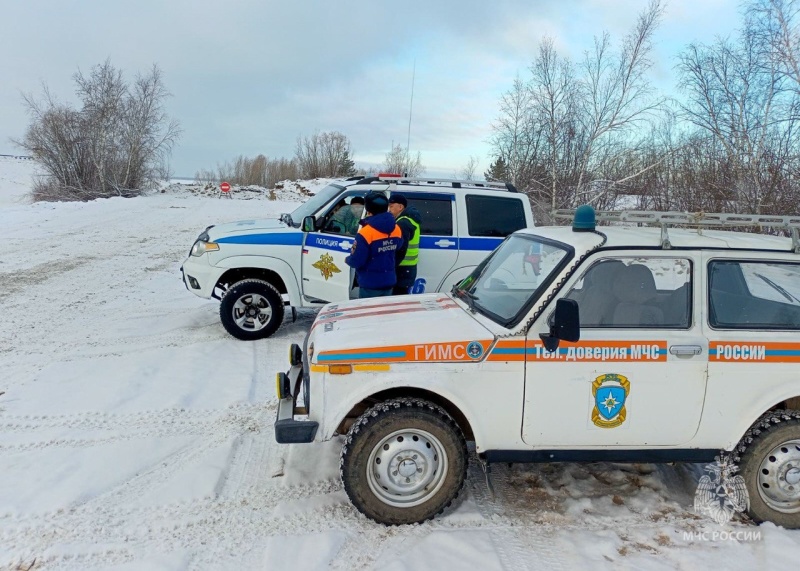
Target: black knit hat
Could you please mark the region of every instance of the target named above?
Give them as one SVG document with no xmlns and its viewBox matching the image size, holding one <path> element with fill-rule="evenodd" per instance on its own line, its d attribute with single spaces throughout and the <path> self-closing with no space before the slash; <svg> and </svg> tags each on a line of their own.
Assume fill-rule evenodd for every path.
<svg viewBox="0 0 800 571">
<path fill-rule="evenodd" d="M 389 200 L 389 204 L 399 204 L 405 208 L 407 205 L 407 201 L 406 197 L 401 194 L 392 194 Z"/>
<path fill-rule="evenodd" d="M 384 213 L 388 211 L 388 201 L 385 195 L 380 192 L 372 191 L 366 195 L 366 199 L 365 208 L 368 213 L 372 215 Z"/>
</svg>

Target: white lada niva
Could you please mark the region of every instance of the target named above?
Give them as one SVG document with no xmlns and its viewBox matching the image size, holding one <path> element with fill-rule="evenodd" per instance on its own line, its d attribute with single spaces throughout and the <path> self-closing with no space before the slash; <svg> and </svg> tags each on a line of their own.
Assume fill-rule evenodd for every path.
<svg viewBox="0 0 800 571">
<path fill-rule="evenodd" d="M 573 227 L 543 227 L 516 231 L 451 292 L 344 302 L 323 307 L 301 347 L 291 346 L 289 372 L 277 374 L 279 408 L 274 430 L 279 443 L 322 441 L 345 434 L 340 466 L 344 487 L 353 504 L 370 519 L 387 524 L 419 523 L 442 512 L 462 490 L 468 463 L 467 441 L 473 441 L 480 462 L 628 461 L 632 462 L 711 461 L 723 451 L 738 467 L 749 496 L 748 514 L 757 522 L 768 520 L 789 528 L 800 528 L 800 261 L 799 218 L 699 216 L 664 213 L 597 213 L 597 219 L 659 223 L 661 228 L 618 225 L 595 227 L 595 212 L 587 206 L 575 211 Z M 790 229 L 794 238 L 702 229 L 704 225 L 757 224 Z M 692 224 L 696 229 L 666 229 L 670 223 Z"/>
</svg>

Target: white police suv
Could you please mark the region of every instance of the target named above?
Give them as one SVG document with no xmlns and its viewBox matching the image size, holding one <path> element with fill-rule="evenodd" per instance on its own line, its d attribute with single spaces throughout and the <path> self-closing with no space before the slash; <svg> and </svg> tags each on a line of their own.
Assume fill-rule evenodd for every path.
<svg viewBox="0 0 800 571">
<path fill-rule="evenodd" d="M 321 307 L 327 302 L 345 301 L 358 296 L 354 273 L 344 260 L 350 252 L 363 208 L 361 199 L 370 191 L 402 194 L 422 215 L 420 250 L 417 278 L 412 293 L 446 291 L 466 277 L 506 236 L 519 229 L 534 226 L 529 199 L 507 183 L 490 183 L 444 179 L 416 179 L 393 176 L 380 176 L 330 184 L 292 212 L 275 219 L 242 221 L 208 227 L 199 235 L 182 267 L 183 280 L 188 290 L 201 297 L 220 299 L 220 320 L 230 335 L 246 341 L 270 336 L 283 322 L 284 307 Z"/>
<path fill-rule="evenodd" d="M 276 440 L 283 443 L 322 441 L 345 434 L 340 466 L 344 487 L 355 506 L 370 518 L 388 524 L 416 523 L 435 516 L 451 503 L 463 486 L 468 462 L 466 441 L 473 441 L 481 462 L 628 461 L 711 461 L 723 451 L 738 468 L 750 502 L 736 504 L 756 521 L 769 520 L 786 527 L 800 527 L 800 218 L 653 213 L 597 214 L 603 220 L 654 223 L 662 227 L 595 226 L 595 212 L 584 206 L 570 227 L 542 227 L 515 232 L 451 292 L 337 303 L 321 309 L 302 347 L 291 346 L 289 372 L 277 374 L 279 408 L 275 425 Z M 771 226 L 791 230 L 793 238 L 695 228 L 725 224 Z M 690 229 L 666 228 L 671 223 L 687 225 Z"/>
</svg>

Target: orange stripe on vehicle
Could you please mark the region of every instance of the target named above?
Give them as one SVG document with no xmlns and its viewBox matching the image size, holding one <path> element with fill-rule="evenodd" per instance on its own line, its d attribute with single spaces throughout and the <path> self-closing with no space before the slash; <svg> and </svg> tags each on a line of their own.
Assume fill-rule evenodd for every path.
<svg viewBox="0 0 800 571">
<path fill-rule="evenodd" d="M 560 342 L 558 350 L 551 352 L 546 351 L 542 342 L 531 340 L 526 342 L 520 341 L 500 341 L 492 350 L 487 360 L 492 361 L 552 361 L 575 362 L 617 362 L 621 361 L 642 362 L 662 362 L 667 360 L 667 342 L 663 340 L 611 341 L 587 341 L 575 343 Z"/>
<path fill-rule="evenodd" d="M 337 351 L 325 351 L 319 354 L 318 361 L 326 363 L 376 363 L 399 362 L 477 362 L 482 360 L 493 340 L 480 340 L 478 341 L 464 341 L 441 343 L 413 344 L 409 345 L 359 348 Z"/>
<path fill-rule="evenodd" d="M 789 363 L 800 363 L 800 343 L 737 341 L 711 341 L 709 347 L 709 362 L 733 362 L 776 363 L 780 362 Z"/>
</svg>

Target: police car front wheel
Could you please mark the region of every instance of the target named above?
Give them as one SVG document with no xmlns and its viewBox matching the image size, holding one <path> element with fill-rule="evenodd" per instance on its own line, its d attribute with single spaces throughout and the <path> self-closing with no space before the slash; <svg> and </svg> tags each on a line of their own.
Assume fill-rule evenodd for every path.
<svg viewBox="0 0 800 571">
<path fill-rule="evenodd" d="M 343 448 L 340 465 L 342 478 L 346 492 L 355 506 L 366 516 L 380 523 L 395 525 L 423 522 L 439 514 L 452 503 L 463 486 L 468 462 L 466 444 L 460 428 L 450 415 L 437 405 L 420 399 L 400 398 L 379 403 L 363 414 L 352 426 Z"/>
<path fill-rule="evenodd" d="M 254 340 L 268 337 L 276 331 L 282 322 L 284 313 L 284 307 L 281 295 L 275 287 L 264 280 L 248 279 L 237 282 L 229 288 L 220 303 L 220 319 L 227 332 L 241 340 Z"/>
</svg>

